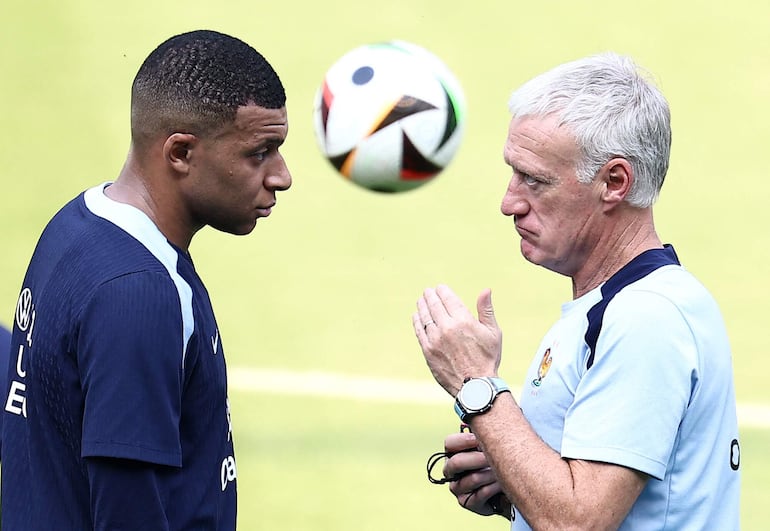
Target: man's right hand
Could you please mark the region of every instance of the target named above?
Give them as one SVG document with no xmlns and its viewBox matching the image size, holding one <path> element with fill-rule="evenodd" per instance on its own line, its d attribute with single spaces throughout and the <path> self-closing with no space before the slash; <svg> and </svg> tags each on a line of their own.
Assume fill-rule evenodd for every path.
<svg viewBox="0 0 770 531">
<path fill-rule="evenodd" d="M 455 496 L 458 502 L 462 507 L 478 514 L 486 516 L 497 514 L 510 517 L 510 505 L 497 479 L 489 465 L 486 457 L 479 447 L 479 443 L 474 434 L 466 432 L 448 434 L 444 442 L 446 453 L 451 456 L 446 460 L 443 470 L 444 477 L 457 479 L 449 483 L 450 490 Z"/>
</svg>

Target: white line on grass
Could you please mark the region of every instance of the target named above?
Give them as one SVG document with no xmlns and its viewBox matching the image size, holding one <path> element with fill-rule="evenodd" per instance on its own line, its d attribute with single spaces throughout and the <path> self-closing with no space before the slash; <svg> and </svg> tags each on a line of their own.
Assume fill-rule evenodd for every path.
<svg viewBox="0 0 770 531">
<path fill-rule="evenodd" d="M 310 396 L 319 396 L 367 401 L 451 405 L 453 400 L 434 382 L 353 376 L 321 371 L 297 372 L 288 370 L 235 367 L 228 370 L 228 377 L 230 389 L 238 391 Z M 737 409 L 740 427 L 755 428 L 770 428 L 770 405 L 758 403 L 739 403 Z M 519 396 L 520 389 L 513 388 L 514 396 Z"/>
</svg>

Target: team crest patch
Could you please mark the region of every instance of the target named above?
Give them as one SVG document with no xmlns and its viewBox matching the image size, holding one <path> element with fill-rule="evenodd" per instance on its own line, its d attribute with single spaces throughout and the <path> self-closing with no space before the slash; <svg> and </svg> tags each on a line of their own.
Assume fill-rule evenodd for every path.
<svg viewBox="0 0 770 531">
<path fill-rule="evenodd" d="M 545 352 L 538 371 L 538 377 L 532 381 L 532 385 L 536 387 L 540 386 L 542 381 L 545 377 L 548 372 L 552 362 L 551 350 L 549 347 Z"/>
</svg>

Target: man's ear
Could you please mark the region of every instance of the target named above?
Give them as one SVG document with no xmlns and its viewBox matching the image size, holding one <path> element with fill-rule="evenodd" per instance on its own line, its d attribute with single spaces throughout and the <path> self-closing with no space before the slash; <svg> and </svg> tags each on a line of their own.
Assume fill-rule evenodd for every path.
<svg viewBox="0 0 770 531">
<path fill-rule="evenodd" d="M 193 147 L 197 144 L 198 140 L 195 135 L 187 133 L 172 133 L 166 140 L 163 145 L 163 157 L 166 162 L 175 172 L 185 175 L 189 172 L 190 164 L 190 153 Z"/>
<path fill-rule="evenodd" d="M 609 209 L 623 202 L 628 194 L 634 181 L 633 169 L 630 163 L 624 158 L 617 157 L 612 159 L 604 165 L 600 171 L 600 177 L 604 185 L 602 193 L 602 198 Z"/>
</svg>

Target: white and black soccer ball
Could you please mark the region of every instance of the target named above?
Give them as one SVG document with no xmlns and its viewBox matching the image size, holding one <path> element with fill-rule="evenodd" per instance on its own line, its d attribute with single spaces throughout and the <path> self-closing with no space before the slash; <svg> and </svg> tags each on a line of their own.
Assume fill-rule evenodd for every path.
<svg viewBox="0 0 770 531">
<path fill-rule="evenodd" d="M 400 192 L 416 188 L 428 182 L 448 165 L 460 146 L 465 125 L 466 105 L 461 85 L 446 65 L 432 53 L 414 44 L 400 40 L 357 47 L 345 54 L 329 68 L 315 98 L 314 127 L 320 150 L 338 172 L 356 184 L 377 192 Z"/>
</svg>

